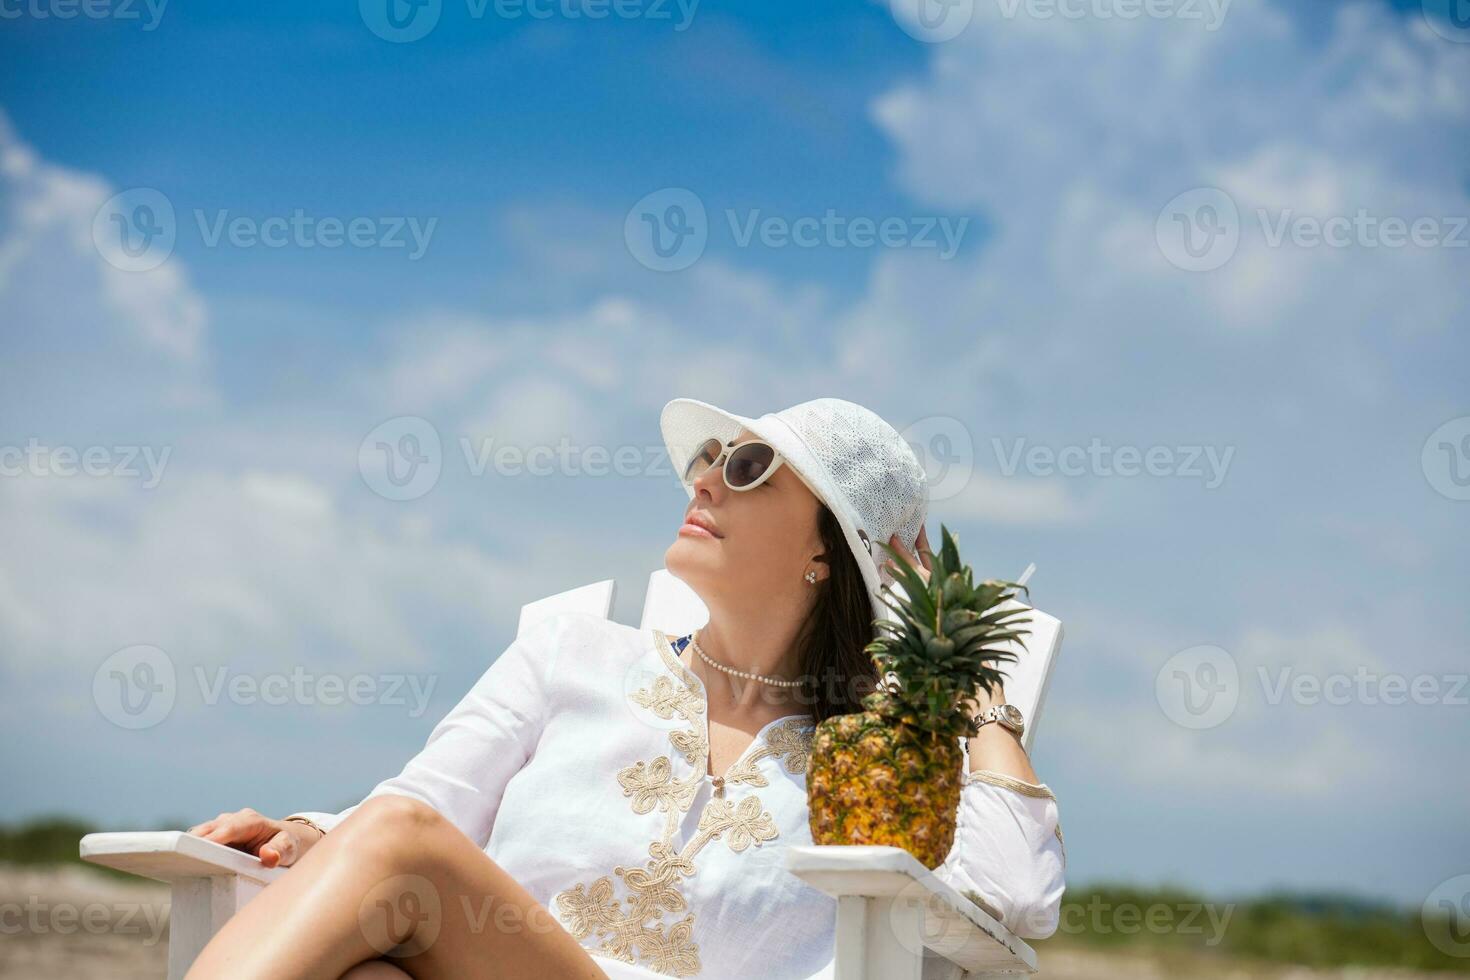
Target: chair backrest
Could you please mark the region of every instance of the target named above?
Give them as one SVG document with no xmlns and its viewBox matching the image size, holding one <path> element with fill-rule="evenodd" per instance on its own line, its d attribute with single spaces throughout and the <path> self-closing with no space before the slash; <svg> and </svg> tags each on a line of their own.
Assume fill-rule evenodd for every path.
<svg viewBox="0 0 1470 980">
<path fill-rule="evenodd" d="M 1029 634 L 1024 644 L 1018 644 L 1018 661 L 1007 669 L 1006 699 L 1020 709 L 1027 721 L 1022 745 L 1030 752 L 1038 728 L 1063 636 L 1062 624 L 1058 619 L 1033 608 L 1030 613 Z M 640 625 L 643 630 L 653 626 L 676 637 L 690 632 L 708 621 L 708 610 L 695 592 L 665 569 L 658 569 L 650 575 Z M 518 634 L 544 617 L 564 612 L 586 612 L 605 619 L 610 617 L 615 588 L 615 581 L 610 579 L 589 584 L 527 604 L 521 610 Z"/>
</svg>

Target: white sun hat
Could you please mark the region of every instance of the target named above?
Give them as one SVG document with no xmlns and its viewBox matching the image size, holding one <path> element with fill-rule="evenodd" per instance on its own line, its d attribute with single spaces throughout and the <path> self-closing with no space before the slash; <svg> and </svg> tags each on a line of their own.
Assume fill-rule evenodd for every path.
<svg viewBox="0 0 1470 980">
<path fill-rule="evenodd" d="M 660 428 L 677 478 L 705 441 L 713 437 L 726 444 L 744 428 L 772 445 L 812 491 L 835 514 L 866 583 L 875 618 L 894 619 L 892 611 L 880 596 L 880 586 L 894 582 L 882 565 L 891 555 L 878 544 L 889 545 L 895 532 L 912 562 L 919 534 L 925 522 L 928 500 L 928 476 L 910 446 L 892 426 L 864 406 L 836 398 L 818 398 L 757 418 L 744 417 L 691 398 L 675 398 L 661 409 Z M 685 483 L 686 494 L 692 499 L 695 489 Z"/>
</svg>

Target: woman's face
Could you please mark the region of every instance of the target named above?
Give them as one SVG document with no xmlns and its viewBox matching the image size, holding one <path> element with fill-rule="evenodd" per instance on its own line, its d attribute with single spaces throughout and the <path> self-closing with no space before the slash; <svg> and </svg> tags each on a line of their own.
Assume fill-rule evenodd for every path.
<svg viewBox="0 0 1470 980">
<path fill-rule="evenodd" d="M 719 605 L 722 597 L 730 597 L 737 606 L 756 604 L 809 588 L 803 576 L 812 569 L 821 581 L 829 574 L 825 563 L 812 560 L 823 552 L 818 528 L 819 500 L 785 462 L 767 480 L 749 491 L 732 491 L 723 481 L 722 466 L 708 468 L 694 483 L 695 492 L 680 521 L 696 514 L 713 524 L 717 538 L 680 529 L 665 556 L 667 570 L 686 583 L 710 606 Z M 742 429 L 735 441 L 735 445 L 755 437 Z"/>
</svg>

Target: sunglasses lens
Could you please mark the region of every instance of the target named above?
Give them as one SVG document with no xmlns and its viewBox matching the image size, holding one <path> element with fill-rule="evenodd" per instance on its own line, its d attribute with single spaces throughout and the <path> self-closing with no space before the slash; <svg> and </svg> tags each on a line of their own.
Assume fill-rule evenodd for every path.
<svg viewBox="0 0 1470 980">
<path fill-rule="evenodd" d="M 738 489 L 749 486 L 762 477 L 774 460 L 774 451 L 771 446 L 760 443 L 747 443 L 733 451 L 725 463 L 726 479 L 731 486 Z"/>
<path fill-rule="evenodd" d="M 686 484 L 691 484 L 708 469 L 713 461 L 720 454 L 722 443 L 717 439 L 712 438 L 705 441 L 694 454 L 687 466 L 682 478 Z"/>
</svg>

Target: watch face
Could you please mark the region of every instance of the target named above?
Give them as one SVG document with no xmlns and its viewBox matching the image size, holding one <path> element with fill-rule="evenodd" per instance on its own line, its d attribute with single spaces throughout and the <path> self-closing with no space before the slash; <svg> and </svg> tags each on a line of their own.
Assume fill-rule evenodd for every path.
<svg viewBox="0 0 1470 980">
<path fill-rule="evenodd" d="M 1021 713 L 1015 706 L 1007 704 L 1001 707 L 1002 722 L 1014 727 L 1020 727 L 1023 721 Z"/>
</svg>

